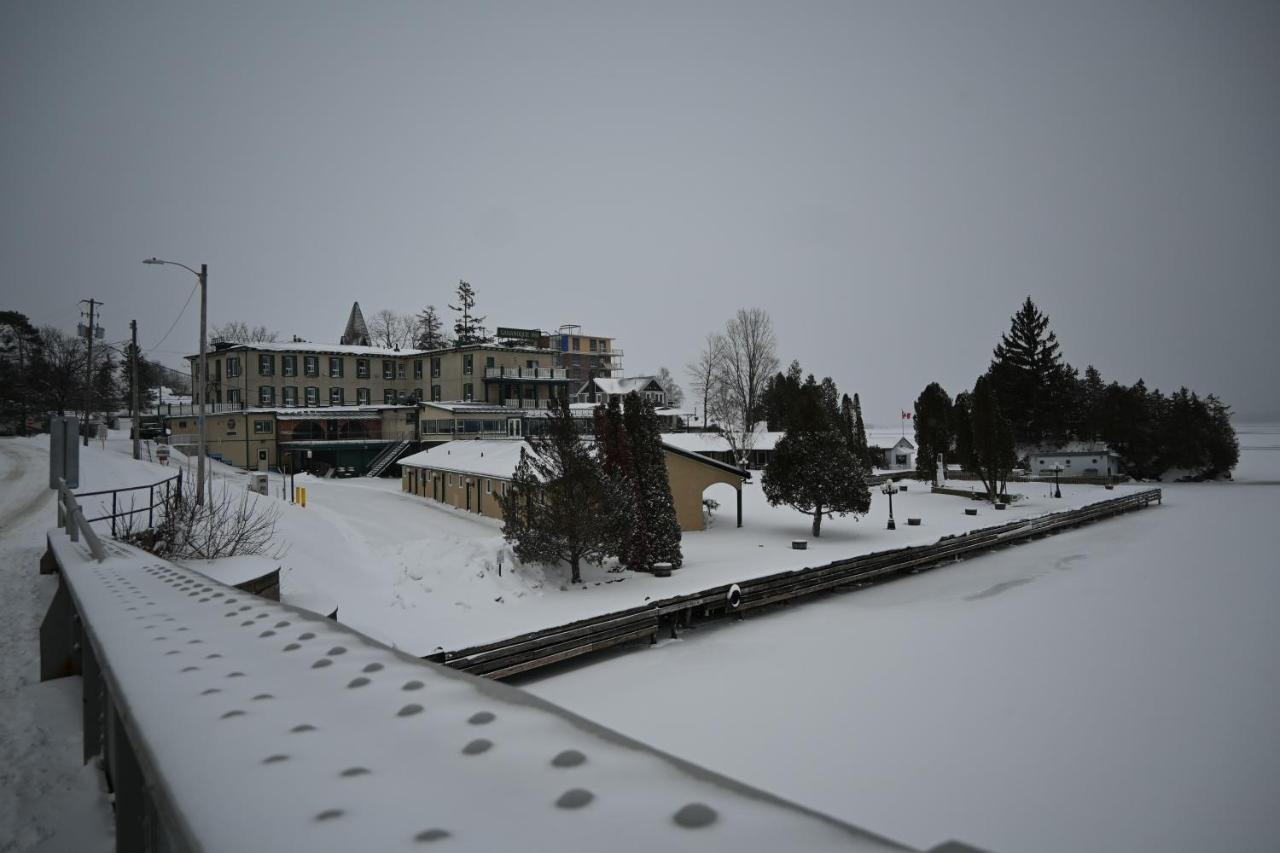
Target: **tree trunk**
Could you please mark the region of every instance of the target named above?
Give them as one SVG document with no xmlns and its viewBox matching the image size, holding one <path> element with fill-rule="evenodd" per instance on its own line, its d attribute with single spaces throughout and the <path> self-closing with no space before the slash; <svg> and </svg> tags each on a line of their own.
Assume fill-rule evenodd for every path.
<svg viewBox="0 0 1280 853">
<path fill-rule="evenodd" d="M 580 573 L 580 558 L 576 553 L 570 558 L 571 574 L 571 583 L 581 583 L 582 581 Z"/>
<path fill-rule="evenodd" d="M 812 526 L 812 535 L 816 538 L 820 538 L 820 529 L 823 515 L 821 506 L 815 508 Z"/>
</svg>

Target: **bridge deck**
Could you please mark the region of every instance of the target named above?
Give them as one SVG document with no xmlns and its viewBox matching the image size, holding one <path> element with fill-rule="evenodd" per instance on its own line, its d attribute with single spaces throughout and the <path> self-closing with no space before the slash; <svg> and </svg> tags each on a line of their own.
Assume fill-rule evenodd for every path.
<svg viewBox="0 0 1280 853">
<path fill-rule="evenodd" d="M 91 560 L 85 548 L 54 529 L 48 538 L 63 584 L 41 634 L 47 675 L 61 667 L 85 676 L 87 756 L 102 746 L 119 790 L 135 774 L 145 795 L 117 790 L 117 808 L 124 822 L 130 796 L 146 796 L 145 833 L 162 838 L 134 849 L 273 850 L 420 849 L 431 840 L 447 841 L 441 849 L 665 850 L 898 850 L 906 848 L 661 753 L 509 686 L 403 655 L 331 620 L 252 596 L 113 541 L 102 564 Z M 679 701 L 646 694 L 640 685 L 636 698 L 679 726 Z M 120 849 L 128 849 L 137 827 L 120 826 Z"/>
</svg>

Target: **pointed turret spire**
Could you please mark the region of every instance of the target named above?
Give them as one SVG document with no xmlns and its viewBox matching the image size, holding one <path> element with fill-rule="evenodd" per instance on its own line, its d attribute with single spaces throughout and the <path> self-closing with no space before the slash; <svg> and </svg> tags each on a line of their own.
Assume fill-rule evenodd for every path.
<svg viewBox="0 0 1280 853">
<path fill-rule="evenodd" d="M 370 346 L 370 341 L 369 333 L 358 302 L 354 302 L 351 311 L 345 330 L 340 340 L 340 344 L 345 345 Z"/>
</svg>

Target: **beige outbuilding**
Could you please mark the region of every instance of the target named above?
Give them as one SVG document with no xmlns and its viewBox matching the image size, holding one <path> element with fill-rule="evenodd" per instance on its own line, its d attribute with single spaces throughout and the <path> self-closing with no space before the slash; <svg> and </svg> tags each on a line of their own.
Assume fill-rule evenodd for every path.
<svg viewBox="0 0 1280 853">
<path fill-rule="evenodd" d="M 530 447 L 525 441 L 512 439 L 477 439 L 450 441 L 401 459 L 402 488 L 406 492 L 499 520 L 503 516 L 498 499 L 507 489 L 519 462 L 521 449 Z M 704 530 L 703 494 L 712 485 L 727 484 L 737 492 L 737 525 L 742 526 L 742 484 L 751 478 L 749 472 L 708 457 L 663 443 L 664 455 L 679 526 L 682 531 Z"/>
</svg>

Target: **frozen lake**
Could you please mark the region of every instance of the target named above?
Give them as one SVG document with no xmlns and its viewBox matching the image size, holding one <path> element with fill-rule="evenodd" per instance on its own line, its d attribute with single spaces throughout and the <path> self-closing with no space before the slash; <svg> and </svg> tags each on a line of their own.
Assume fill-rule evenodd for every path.
<svg viewBox="0 0 1280 853">
<path fill-rule="evenodd" d="M 1241 426 L 1242 463 L 1235 484 L 1169 485 L 1164 505 L 880 587 L 699 629 L 653 649 L 633 648 L 523 683 L 530 691 L 698 763 L 923 848 L 952 837 L 995 851 L 1162 850 L 1272 850 L 1280 827 L 1273 808 L 1280 791 L 1280 619 L 1280 579 L 1269 536 L 1280 513 L 1280 429 Z"/>
</svg>

